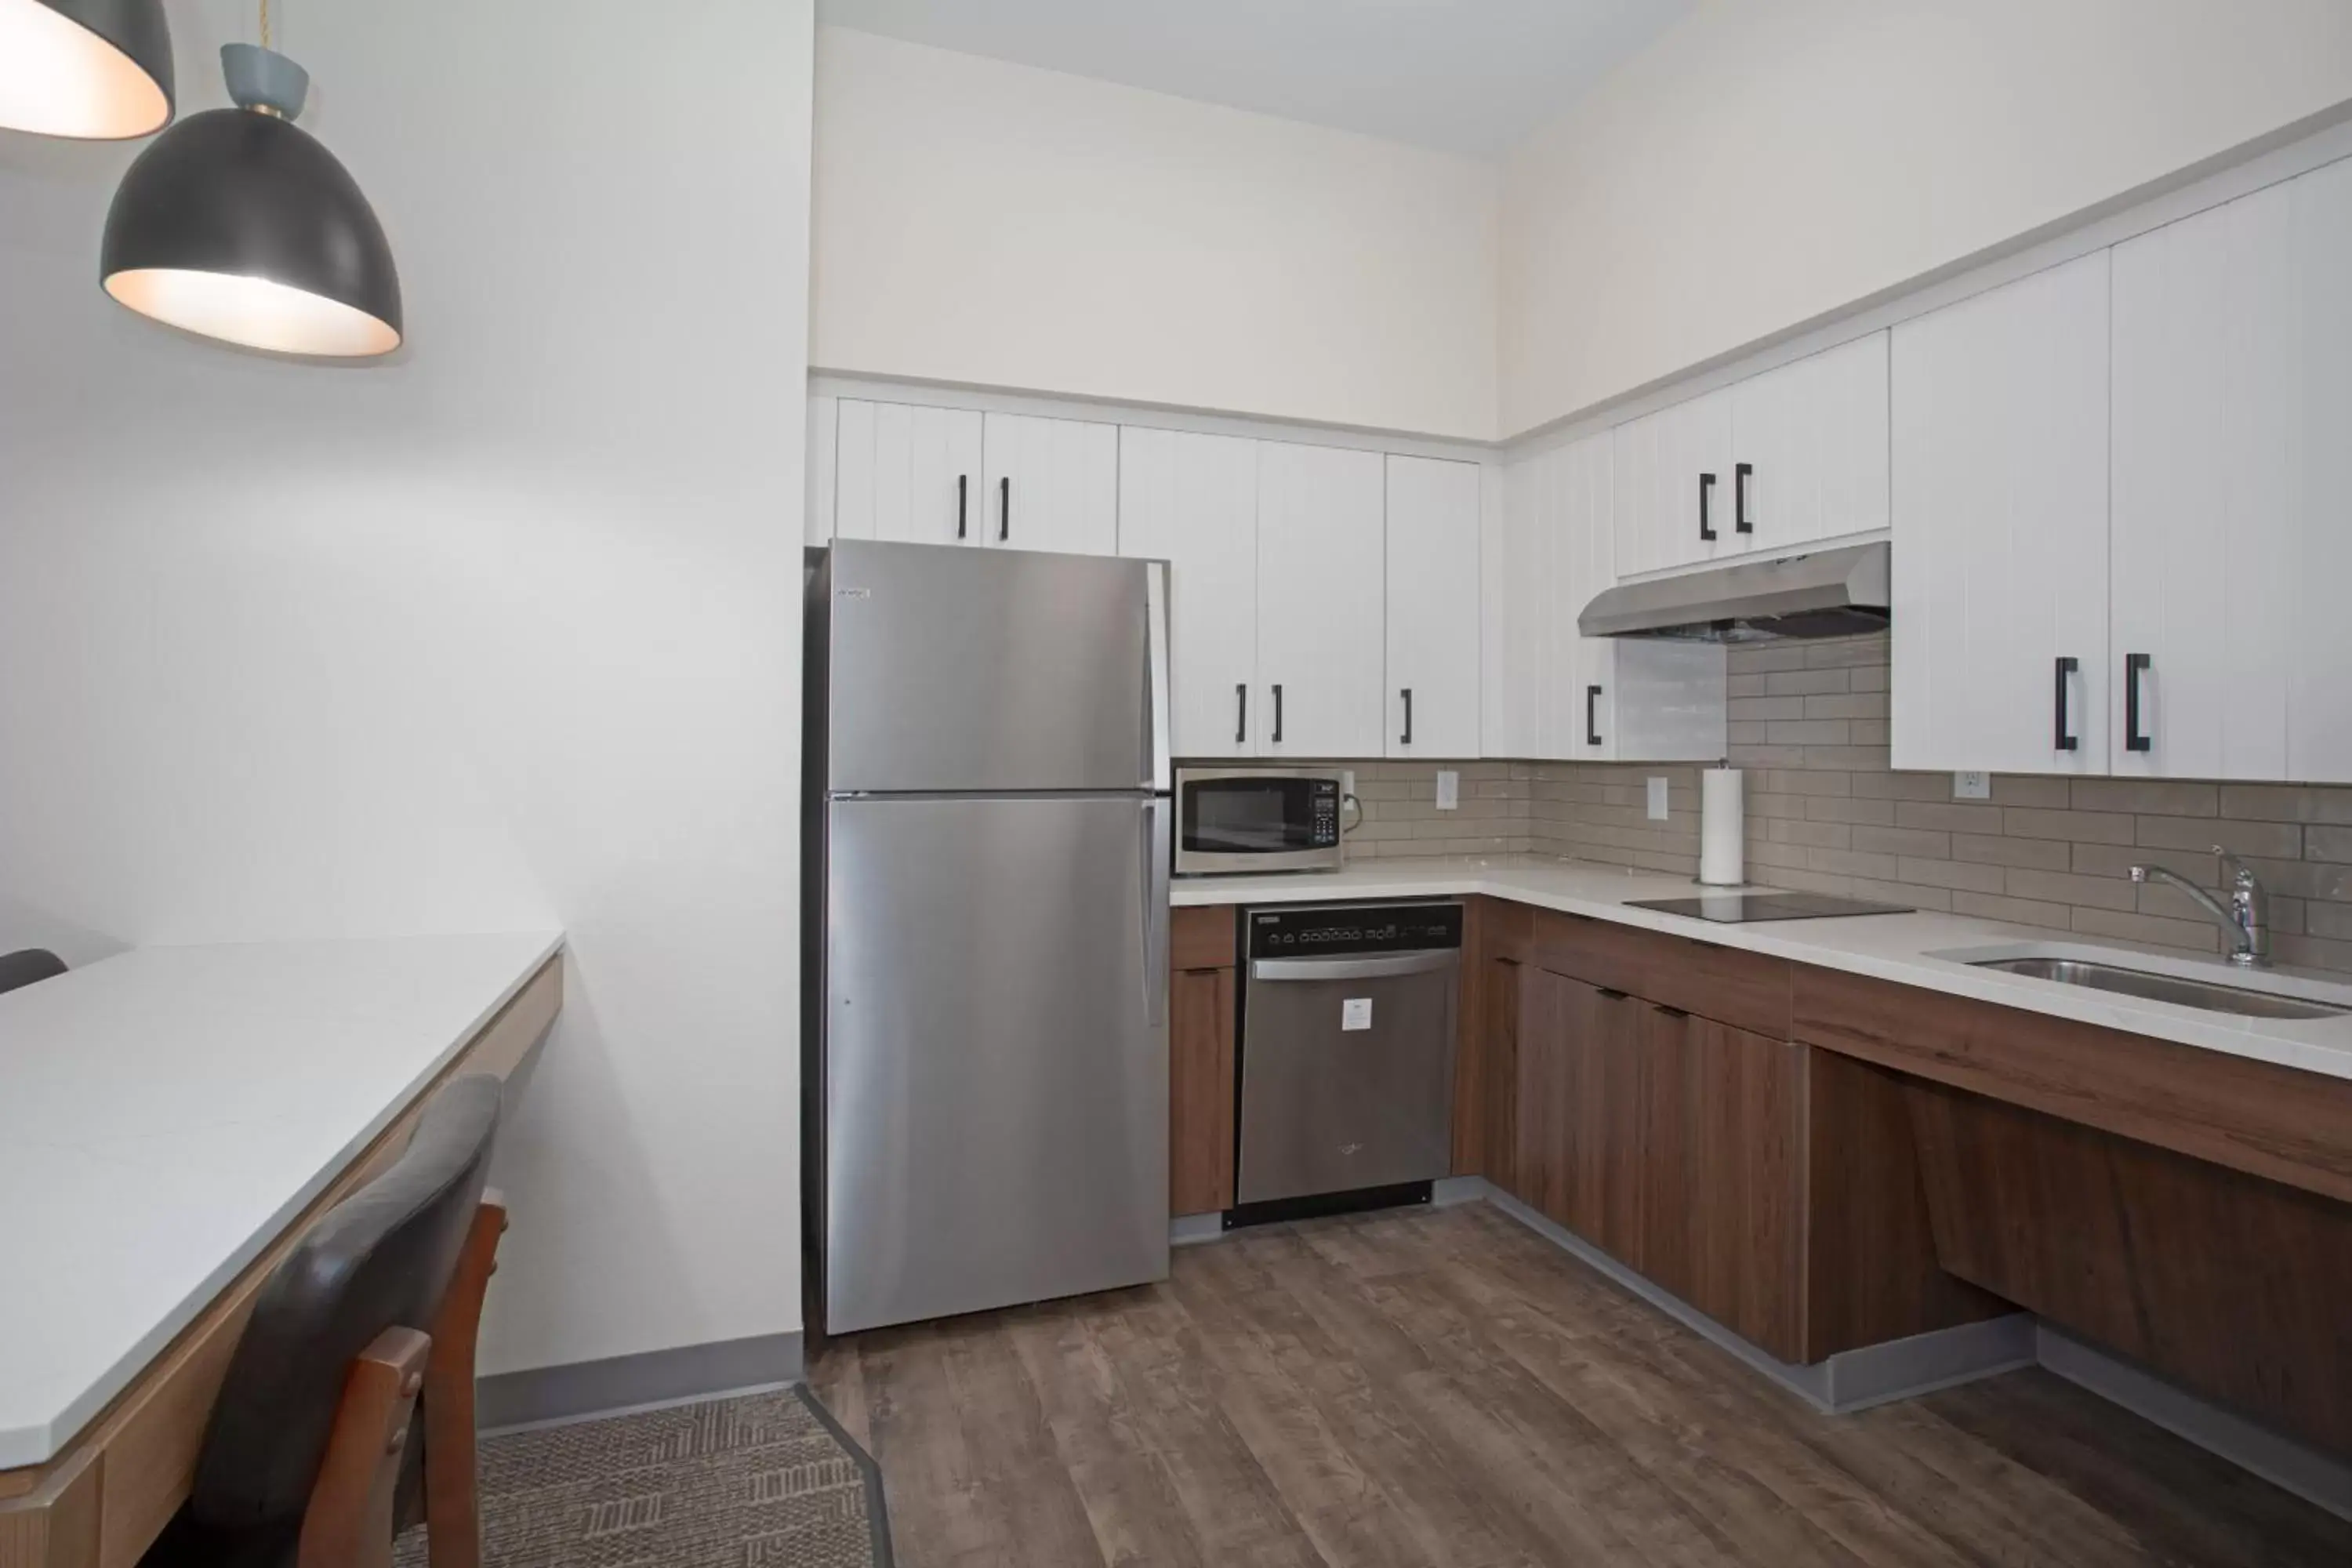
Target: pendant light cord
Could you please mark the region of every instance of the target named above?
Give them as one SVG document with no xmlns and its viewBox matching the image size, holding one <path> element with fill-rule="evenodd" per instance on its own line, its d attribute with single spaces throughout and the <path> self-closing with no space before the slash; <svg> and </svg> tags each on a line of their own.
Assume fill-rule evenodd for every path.
<svg viewBox="0 0 2352 1568">
<path fill-rule="evenodd" d="M 259 11 L 260 18 L 260 47 L 265 49 L 271 48 L 272 39 L 269 0 L 260 0 Z"/>
</svg>

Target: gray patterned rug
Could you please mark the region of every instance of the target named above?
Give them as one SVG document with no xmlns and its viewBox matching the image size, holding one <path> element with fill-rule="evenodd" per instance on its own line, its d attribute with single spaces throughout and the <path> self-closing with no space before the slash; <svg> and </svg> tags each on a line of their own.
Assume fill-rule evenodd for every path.
<svg viewBox="0 0 2352 1568">
<path fill-rule="evenodd" d="M 891 1568 L 879 1471 L 803 1387 L 796 1388 L 503 1435 L 480 1445 L 484 1568 Z M 395 1568 L 426 1568 L 425 1531 L 418 1528 L 399 1541 Z"/>
</svg>

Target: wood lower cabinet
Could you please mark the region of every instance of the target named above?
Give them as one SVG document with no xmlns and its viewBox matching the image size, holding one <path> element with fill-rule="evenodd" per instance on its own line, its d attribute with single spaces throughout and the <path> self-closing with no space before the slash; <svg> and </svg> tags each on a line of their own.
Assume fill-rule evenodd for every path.
<svg viewBox="0 0 2352 1568">
<path fill-rule="evenodd" d="M 1538 911 L 1515 926 L 1482 910 L 1478 1040 L 1486 1074 L 1508 1081 L 1508 1116 L 1489 1115 L 1483 1173 L 1504 1190 L 1780 1359 L 1807 1364 L 1840 1352 L 1995 1315 L 2008 1304 L 1938 1268 L 1901 1081 L 1895 1074 L 1785 1039 L 1790 965 L 1686 940 Z M 1619 988 L 1629 981 L 1668 992 L 1693 1006 L 1669 1005 Z M 1694 1010 L 1707 1006 L 1783 1030 L 1779 1037 Z"/>
<path fill-rule="evenodd" d="M 1234 1205 L 1235 1158 L 1234 1092 L 1237 971 L 1234 909 L 1220 907 L 1172 910 L 1171 941 L 1170 1037 L 1170 1209 L 1174 1215 L 1220 1212 Z"/>
</svg>

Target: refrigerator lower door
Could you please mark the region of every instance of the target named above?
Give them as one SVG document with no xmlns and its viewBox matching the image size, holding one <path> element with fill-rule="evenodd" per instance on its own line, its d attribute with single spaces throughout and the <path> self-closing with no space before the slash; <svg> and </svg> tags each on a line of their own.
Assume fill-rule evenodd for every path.
<svg viewBox="0 0 2352 1568">
<path fill-rule="evenodd" d="M 825 1083 L 826 1331 L 842 1332 L 1158 1280 L 1168 1273 L 1167 858 L 1170 842 L 1164 796 L 906 797 L 829 803 Z"/>
</svg>

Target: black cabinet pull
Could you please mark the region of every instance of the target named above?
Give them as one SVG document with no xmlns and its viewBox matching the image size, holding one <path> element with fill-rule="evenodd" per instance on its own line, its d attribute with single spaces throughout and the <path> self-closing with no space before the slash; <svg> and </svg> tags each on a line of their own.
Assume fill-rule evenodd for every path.
<svg viewBox="0 0 2352 1568">
<path fill-rule="evenodd" d="M 1627 993 L 1606 987 L 1596 987 L 1599 995 L 1611 1000 L 1622 1001 L 1630 999 Z"/>
<path fill-rule="evenodd" d="M 1274 683 L 1271 688 L 1274 705 L 1274 715 L 1272 741 L 1279 744 L 1283 739 L 1284 716 L 1283 686 L 1279 683 Z"/>
<path fill-rule="evenodd" d="M 1002 478 L 1000 481 L 1001 492 L 1000 517 L 1000 542 L 1009 541 L 1010 508 L 1010 475 Z"/>
<path fill-rule="evenodd" d="M 960 541 L 967 538 L 968 500 L 968 487 L 969 474 L 959 474 L 958 479 L 957 537 Z"/>
<path fill-rule="evenodd" d="M 1403 731 L 1400 738 L 1400 743 L 1409 745 L 1412 743 L 1412 690 L 1409 688 L 1400 689 L 1403 706 Z"/>
<path fill-rule="evenodd" d="M 1602 742 L 1597 729 L 1596 708 L 1603 689 L 1598 685 L 1589 685 L 1586 691 L 1587 703 L 1586 744 L 1597 746 Z"/>
<path fill-rule="evenodd" d="M 1237 721 L 1234 740 L 1237 744 L 1245 742 L 1247 724 L 1246 714 L 1247 690 L 1246 682 L 1236 683 Z"/>
<path fill-rule="evenodd" d="M 1711 497 L 1717 477 L 1709 471 L 1699 474 L 1699 502 L 1698 506 L 1699 535 L 1702 541 L 1712 542 L 1717 539 L 1717 533 L 1711 524 Z"/>
<path fill-rule="evenodd" d="M 1739 462 L 1735 465 L 1735 531 L 1740 533 L 1753 534 L 1755 531 L 1751 514 L 1750 484 L 1754 470 L 1753 464 Z"/>
<path fill-rule="evenodd" d="M 2073 733 L 2069 717 L 2069 680 L 2079 670 L 2079 659 L 2070 656 L 2059 656 L 2055 660 L 2054 694 L 2054 749 L 2069 752 L 2078 749 L 2079 738 Z"/>
<path fill-rule="evenodd" d="M 2152 738 L 2142 731 L 2141 677 L 2152 668 L 2152 657 L 2146 654 L 2126 654 L 2125 673 L 2126 688 L 2126 749 L 2132 752 L 2145 752 L 2152 750 Z"/>
<path fill-rule="evenodd" d="M 1665 1016 L 1687 1019 L 1690 1016 L 1686 1010 L 1660 1004 L 1652 1003 L 1652 1005 L 1655 1011 Z"/>
</svg>

